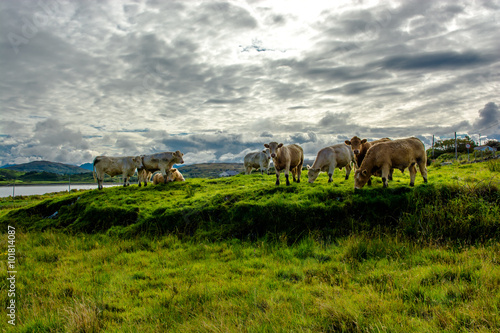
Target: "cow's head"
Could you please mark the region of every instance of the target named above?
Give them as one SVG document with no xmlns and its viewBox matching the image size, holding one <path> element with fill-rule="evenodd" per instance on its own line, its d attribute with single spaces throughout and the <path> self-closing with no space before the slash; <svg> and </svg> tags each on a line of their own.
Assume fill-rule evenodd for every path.
<svg viewBox="0 0 500 333">
<path fill-rule="evenodd" d="M 367 141 L 367 139 L 362 139 L 362 141 L 359 137 L 355 136 L 350 140 L 345 140 L 346 145 L 350 145 L 355 155 L 359 155 L 359 152 L 360 154 L 362 144 L 366 143 Z"/>
<path fill-rule="evenodd" d="M 168 171 L 167 172 L 167 182 L 171 182 L 175 181 L 175 174 L 177 170 L 176 168 L 172 168 Z"/>
<path fill-rule="evenodd" d="M 142 156 L 136 156 L 132 158 L 134 165 L 137 169 L 140 169 L 144 167 L 143 164 L 143 160 Z"/>
<path fill-rule="evenodd" d="M 371 172 L 370 172 L 366 169 L 359 169 L 355 171 L 354 179 L 355 185 L 355 187 L 354 185 L 355 190 L 360 189 L 367 183 L 371 176 Z"/>
<path fill-rule="evenodd" d="M 320 172 L 320 169 L 318 168 L 312 168 L 308 165 L 307 164 L 308 174 L 308 179 L 309 183 L 313 183 L 317 178 Z"/>
<path fill-rule="evenodd" d="M 174 163 L 179 164 L 184 164 L 183 156 L 183 152 L 182 154 L 178 149 L 177 151 L 173 153 L 174 159 Z"/>
<path fill-rule="evenodd" d="M 264 146 L 270 150 L 270 156 L 273 158 L 277 157 L 278 151 L 282 146 L 283 148 L 283 143 L 279 143 L 279 144 L 276 142 L 271 142 L 268 144 L 264 144 Z"/>
<path fill-rule="evenodd" d="M 270 160 L 271 159 L 271 155 L 270 150 L 271 149 L 267 148 L 261 152 L 264 153 L 266 157 L 267 160 Z"/>
</svg>

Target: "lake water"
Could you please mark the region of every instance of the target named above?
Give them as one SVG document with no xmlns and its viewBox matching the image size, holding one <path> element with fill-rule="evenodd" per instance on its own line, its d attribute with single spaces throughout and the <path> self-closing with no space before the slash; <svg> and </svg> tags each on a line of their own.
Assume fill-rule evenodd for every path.
<svg viewBox="0 0 500 333">
<path fill-rule="evenodd" d="M 46 185 L 16 185 L 13 190 L 13 186 L 0 186 L 0 197 L 6 197 L 14 195 L 16 196 L 39 195 L 47 193 L 66 191 L 66 192 L 70 189 L 97 189 L 97 183 L 95 184 L 72 184 L 69 187 L 68 184 Z M 105 185 L 103 187 L 119 186 L 121 184 Z"/>
</svg>

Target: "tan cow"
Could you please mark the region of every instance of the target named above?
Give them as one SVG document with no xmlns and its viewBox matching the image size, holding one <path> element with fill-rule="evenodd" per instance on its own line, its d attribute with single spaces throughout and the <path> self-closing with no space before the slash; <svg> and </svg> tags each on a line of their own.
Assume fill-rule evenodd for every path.
<svg viewBox="0 0 500 333">
<path fill-rule="evenodd" d="M 168 178 L 167 182 L 178 181 L 185 181 L 184 177 L 183 176 L 179 171 L 177 168 L 172 168 L 168 174 L 167 176 Z"/>
<path fill-rule="evenodd" d="M 102 156 L 97 156 L 93 162 L 93 175 L 95 181 L 97 178 L 98 185 L 98 189 L 103 189 L 103 183 L 104 175 L 107 174 L 112 177 L 116 176 L 121 174 L 124 182 L 124 186 L 130 185 L 129 180 L 130 177 L 133 176 L 136 170 L 143 167 L 142 160 L 141 156 L 114 157 Z"/>
<path fill-rule="evenodd" d="M 295 144 L 284 146 L 283 143 L 272 142 L 268 144 L 264 144 L 265 147 L 270 149 L 271 156 L 273 160 L 274 165 L 276 172 L 276 185 L 280 184 L 279 178 L 280 176 L 280 171 L 284 170 L 286 181 L 286 185 L 290 185 L 289 178 L 289 172 L 292 171 L 293 181 L 299 183 L 304 159 L 303 149 L 299 146 Z"/>
<path fill-rule="evenodd" d="M 319 175 L 320 171 L 324 171 L 328 172 L 329 179 L 328 180 L 329 183 L 333 181 L 332 177 L 336 167 L 340 169 L 345 167 L 346 173 L 345 180 L 347 180 L 351 171 L 351 163 L 355 164 L 356 162 L 351 147 L 343 143 L 334 145 L 321 149 L 318 153 L 312 167 L 308 166 L 308 179 L 309 183 L 313 183 Z"/>
<path fill-rule="evenodd" d="M 410 174 L 410 186 L 414 186 L 416 174 L 416 163 L 426 184 L 427 182 L 427 172 L 426 163 L 427 159 L 424 144 L 418 138 L 412 137 L 410 138 L 383 142 L 373 146 L 369 149 L 361 165 L 355 173 L 355 189 L 361 189 L 367 182 L 372 174 L 375 175 L 380 174 L 385 188 L 388 186 L 388 177 L 391 169 L 398 169 L 403 172 L 408 167 Z"/>
<path fill-rule="evenodd" d="M 166 152 L 158 153 L 150 155 L 143 155 L 142 158 L 143 167 L 138 172 L 145 170 L 152 173 L 156 171 L 160 171 L 164 178 L 164 183 L 168 182 L 167 174 L 174 164 L 184 164 L 183 155 L 179 150 L 175 152 Z M 147 180 L 144 184 L 147 186 Z"/>
<path fill-rule="evenodd" d="M 266 149 L 260 152 L 254 152 L 247 154 L 244 158 L 245 175 L 251 174 L 252 169 L 260 169 L 262 175 L 264 171 L 269 175 L 269 167 L 271 156 L 270 151 L 267 147 Z"/>
<path fill-rule="evenodd" d="M 175 168 L 171 168 L 173 169 L 170 169 L 167 175 L 168 179 L 167 182 L 176 181 L 185 181 L 185 180 L 181 173 Z M 153 179 L 152 181 L 154 185 L 160 184 L 165 182 L 162 174 L 158 172 L 157 172 L 153 174 Z"/>
<path fill-rule="evenodd" d="M 367 152 L 370 147 L 379 143 L 388 141 L 392 140 L 388 138 L 384 138 L 377 140 L 369 142 L 365 139 L 360 139 L 359 137 L 355 136 L 349 140 L 345 140 L 346 144 L 351 146 L 353 152 L 356 158 L 356 164 L 358 168 L 361 164 Z"/>
</svg>

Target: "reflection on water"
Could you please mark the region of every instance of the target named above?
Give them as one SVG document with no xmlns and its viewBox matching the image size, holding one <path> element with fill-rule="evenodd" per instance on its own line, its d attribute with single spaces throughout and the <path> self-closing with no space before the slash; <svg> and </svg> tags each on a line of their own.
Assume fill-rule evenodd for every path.
<svg viewBox="0 0 500 333">
<path fill-rule="evenodd" d="M 15 187 L 11 186 L 0 186 L 0 197 L 16 196 L 39 195 L 47 193 L 66 191 L 75 189 L 84 190 L 93 189 L 97 189 L 97 184 L 74 184 L 68 185 L 60 184 L 58 185 L 16 185 Z M 103 185 L 106 187 L 119 186 L 119 184 L 113 184 L 111 185 Z"/>
</svg>

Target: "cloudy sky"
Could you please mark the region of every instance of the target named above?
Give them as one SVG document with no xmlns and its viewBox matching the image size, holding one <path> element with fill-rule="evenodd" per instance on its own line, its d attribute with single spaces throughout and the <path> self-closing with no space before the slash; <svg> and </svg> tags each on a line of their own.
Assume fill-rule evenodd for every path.
<svg viewBox="0 0 500 333">
<path fill-rule="evenodd" d="M 432 137 L 449 138 L 456 132 L 470 135 L 474 139 L 500 139 L 500 1 L 291 1 L 287 0 L 259 1 L 130 1 L 2 0 L 0 6 L 0 164 L 46 160 L 75 164 L 90 162 L 97 155 L 119 156 L 182 150 L 187 164 L 203 162 L 241 162 L 246 153 L 259 150 L 268 142 L 298 143 L 303 147 L 307 158 L 313 158 L 320 148 L 341 142 L 355 135 L 370 139 L 418 136 L 429 146 Z"/>
</svg>

